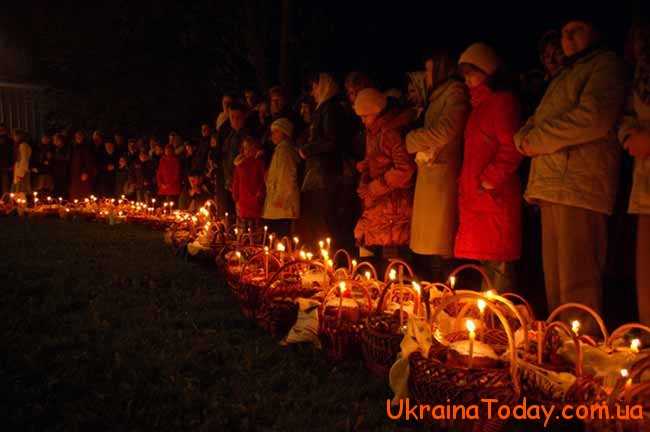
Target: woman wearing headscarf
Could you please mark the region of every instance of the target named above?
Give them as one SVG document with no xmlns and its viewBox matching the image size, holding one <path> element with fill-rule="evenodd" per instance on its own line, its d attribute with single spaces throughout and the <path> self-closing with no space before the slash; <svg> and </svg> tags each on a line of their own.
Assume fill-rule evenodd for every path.
<svg viewBox="0 0 650 432">
<path fill-rule="evenodd" d="M 636 254 L 636 282 L 638 299 L 639 317 L 643 324 L 650 325 L 650 268 L 648 264 L 650 260 L 650 24 L 637 25 L 631 30 L 633 41 L 633 56 L 636 63 L 635 74 L 631 94 L 629 95 L 619 133 L 619 139 L 625 148 L 634 159 L 634 170 L 633 185 L 629 202 L 629 213 L 638 215 Z"/>
<path fill-rule="evenodd" d="M 337 204 L 336 200 L 337 188 L 342 172 L 342 156 L 351 142 L 349 117 L 339 97 L 339 88 L 332 76 L 326 73 L 321 73 L 312 80 L 312 94 L 317 105 L 312 117 L 308 141 L 299 150 L 300 157 L 305 160 L 305 173 L 301 191 L 302 214 L 298 226 L 298 231 L 304 242 L 311 243 L 340 232 L 336 226 Z"/>
<path fill-rule="evenodd" d="M 358 92 L 354 105 L 355 112 L 360 118 L 366 129 L 366 154 L 364 160 L 356 164 L 361 176 L 358 192 L 363 204 L 363 212 L 355 228 L 355 238 L 361 246 L 369 248 L 373 247 L 394 248 L 408 244 L 410 229 L 413 175 L 415 171 L 415 165 L 411 156 L 407 153 L 401 128 L 404 124 L 399 110 L 387 110 L 387 97 L 376 89 L 368 88 Z"/>
<path fill-rule="evenodd" d="M 455 255 L 460 258 L 480 260 L 490 274 L 496 289 L 505 290 L 511 288 L 513 276 L 511 263 L 519 259 L 521 251 L 521 207 L 522 199 L 517 170 L 522 158 L 515 146 L 513 138 L 520 126 L 520 109 L 518 101 L 512 92 L 497 87 L 500 67 L 500 61 L 493 49 L 485 44 L 478 43 L 470 46 L 461 56 L 459 65 L 470 93 L 472 110 L 465 128 L 464 143 L 464 156 L 459 183 L 459 225 L 455 245 Z"/>
<path fill-rule="evenodd" d="M 425 75 L 425 71 L 416 71 L 407 73 L 407 101 L 413 111 L 413 122 L 420 128 L 423 124 L 422 118 L 427 106 L 427 95 Z"/>
<path fill-rule="evenodd" d="M 453 76 L 457 68 L 447 53 L 441 52 L 432 56 L 429 60 L 432 64 L 428 71 L 432 88 L 428 101 L 423 127 L 412 131 L 406 136 L 406 148 L 409 153 L 415 153 L 415 160 L 418 168 L 411 226 L 410 247 L 415 254 L 419 273 L 426 274 L 434 280 L 444 280 L 441 257 L 452 257 L 457 223 L 457 180 L 460 169 L 463 133 L 470 109 L 469 97 L 465 84 Z"/>
</svg>

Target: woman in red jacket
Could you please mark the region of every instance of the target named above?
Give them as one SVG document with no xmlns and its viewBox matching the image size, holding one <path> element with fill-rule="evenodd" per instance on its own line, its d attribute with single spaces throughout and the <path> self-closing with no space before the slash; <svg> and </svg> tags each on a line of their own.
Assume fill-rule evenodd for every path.
<svg viewBox="0 0 650 432">
<path fill-rule="evenodd" d="M 262 215 L 265 195 L 265 168 L 261 146 L 258 140 L 249 136 L 243 140 L 239 155 L 235 158 L 233 176 L 231 187 L 233 200 L 235 202 L 237 215 L 239 222 L 245 229 L 249 228 L 254 229 L 256 228 Z"/>
<path fill-rule="evenodd" d="M 156 178 L 158 189 L 158 195 L 162 197 L 164 201 L 172 201 L 176 203 L 181 191 L 181 165 L 179 159 L 174 153 L 174 147 L 169 143 L 165 148 L 165 152 L 159 163 Z"/>
<path fill-rule="evenodd" d="M 356 164 L 361 176 L 358 193 L 363 205 L 363 213 L 355 227 L 355 238 L 362 247 L 384 247 L 383 254 L 386 255 L 387 249 L 407 245 L 410 237 L 410 224 L 412 208 L 412 188 L 416 166 L 412 156 L 408 154 L 401 129 L 411 118 L 396 110 L 386 110 L 387 97 L 373 87 L 358 91 L 354 106 L 355 111 L 360 117 L 366 129 L 366 154 L 364 160 Z"/>
<path fill-rule="evenodd" d="M 455 255 L 460 258 L 480 260 L 491 275 L 495 288 L 501 290 L 508 290 L 513 283 L 512 262 L 519 259 L 521 251 L 521 193 L 519 180 L 516 172 L 522 158 L 514 144 L 513 137 L 520 127 L 520 107 L 516 98 L 510 91 L 500 91 L 495 88 L 496 75 L 501 63 L 492 47 L 478 43 L 469 47 L 462 55 L 459 61 L 461 71 L 470 90 L 472 110 L 465 129 L 464 158 L 459 181 L 459 225 L 455 246 Z"/>
</svg>

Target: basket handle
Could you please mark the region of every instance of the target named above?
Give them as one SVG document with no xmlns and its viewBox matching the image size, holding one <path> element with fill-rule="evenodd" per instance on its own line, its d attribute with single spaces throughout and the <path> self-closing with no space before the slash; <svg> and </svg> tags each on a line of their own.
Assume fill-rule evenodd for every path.
<svg viewBox="0 0 650 432">
<path fill-rule="evenodd" d="M 524 338 L 524 346 L 526 347 L 529 345 L 528 324 L 514 304 L 504 297 L 496 294 L 488 295 L 480 293 L 485 301 L 488 302 L 492 300 L 504 308 L 517 319 L 521 326 Z M 457 329 L 458 328 L 458 324 L 465 316 L 470 309 L 475 307 L 478 308 L 477 304 L 473 302 L 468 302 L 462 308 L 455 320 Z M 475 294 L 478 292 L 467 290 L 460 290 L 455 293 L 462 293 Z"/>
<path fill-rule="evenodd" d="M 412 269 L 409 264 L 402 260 L 398 259 L 391 259 L 388 264 L 385 271 L 384 278 L 384 283 L 388 283 L 389 279 L 390 271 L 396 266 L 400 265 L 406 269 L 408 273 L 411 280 L 415 280 L 415 275 Z"/>
<path fill-rule="evenodd" d="M 501 309 L 493 303 L 484 295 L 480 293 L 472 291 L 461 291 L 452 296 L 445 297 L 434 311 L 432 315 L 432 322 L 434 322 L 440 312 L 450 305 L 464 299 L 474 299 L 483 298 L 486 302 L 486 306 L 491 312 L 495 314 L 501 323 L 506 333 L 509 347 L 510 365 L 510 372 L 517 398 L 521 393 L 521 388 L 519 372 L 518 359 L 513 331 L 508 322 Z"/>
<path fill-rule="evenodd" d="M 371 273 L 372 278 L 376 280 L 378 280 L 378 274 L 375 267 L 369 262 L 368 261 L 364 261 L 360 263 L 356 266 L 356 267 L 352 273 L 352 278 L 359 274 L 359 269 L 362 268 L 368 268 Z"/>
<path fill-rule="evenodd" d="M 586 312 L 594 319 L 598 326 L 602 334 L 605 342 L 609 339 L 609 334 L 603 320 L 599 315 L 599 314 L 589 307 L 578 303 L 567 303 L 560 306 L 553 310 L 546 321 L 548 323 L 555 321 L 557 317 L 563 312 L 567 310 L 576 309 Z"/>
<path fill-rule="evenodd" d="M 289 268 L 293 266 L 306 266 L 308 267 L 312 265 L 323 269 L 327 272 L 326 266 L 318 261 L 313 260 L 308 262 L 302 261 L 292 261 L 280 266 L 280 267 L 267 282 L 264 287 L 261 291 L 261 296 L 267 295 L 267 291 L 272 294 L 273 290 L 271 287 L 274 282 L 278 279 L 281 274 Z"/>
<path fill-rule="evenodd" d="M 579 377 L 583 375 L 583 368 L 584 358 L 583 354 L 582 345 L 579 339 L 569 327 L 564 323 L 560 321 L 555 321 L 546 325 L 545 329 L 543 331 L 542 343 L 542 347 L 545 346 L 551 333 L 550 330 L 556 329 L 556 330 L 561 332 L 570 337 L 574 343 L 576 350 L 576 376 Z"/>
<path fill-rule="evenodd" d="M 416 299 L 420 299 L 420 294 L 409 284 L 404 284 L 400 286 L 396 285 L 398 281 L 391 281 L 386 283 L 383 289 L 380 297 L 377 303 L 377 305 L 374 311 L 374 314 L 377 315 L 384 309 L 386 300 L 389 296 L 388 294 L 396 290 L 402 291 L 403 290 L 409 291 L 415 295 Z M 395 285 L 395 287 L 392 286 Z"/>
<path fill-rule="evenodd" d="M 244 271 L 249 265 L 250 264 L 259 257 L 263 257 L 266 252 L 267 251 L 262 250 L 252 255 L 244 264 L 241 268 L 240 273 L 240 278 L 245 273 Z M 270 260 L 274 261 L 274 262 L 278 267 L 278 268 L 282 266 L 282 264 L 278 258 L 276 256 L 269 252 L 268 255 Z"/>
<path fill-rule="evenodd" d="M 475 264 L 465 264 L 456 268 L 449 274 L 449 278 L 458 276 L 457 275 L 461 272 L 468 269 L 472 269 L 477 271 L 480 273 L 488 288 L 488 290 L 494 290 L 492 282 L 489 277 L 485 271 L 482 267 Z M 455 287 L 450 287 L 453 289 Z"/>
<path fill-rule="evenodd" d="M 324 324 L 323 318 L 326 306 L 329 298 L 334 297 L 334 294 L 339 290 L 338 285 L 330 288 L 319 307 L 319 326 L 321 329 Z M 367 289 L 363 284 L 356 284 L 362 289 L 366 299 L 369 311 L 373 310 L 372 309 L 372 302 L 369 291 Z M 354 280 L 349 280 L 351 285 L 350 290 L 354 287 Z M 337 319 L 337 328 L 340 321 L 340 310 Z"/>
<path fill-rule="evenodd" d="M 338 249 L 333 256 L 332 259 L 335 267 L 336 265 L 338 256 L 342 254 L 345 258 L 347 263 L 347 272 L 350 273 L 352 272 L 352 259 L 348 252 L 344 249 Z"/>
<path fill-rule="evenodd" d="M 499 294 L 500 296 L 509 300 L 512 302 L 512 300 L 516 300 L 520 302 L 526 309 L 531 321 L 532 322 L 536 321 L 534 311 L 532 307 L 528 301 L 520 295 L 515 293 L 509 292 L 507 293 Z"/>
<path fill-rule="evenodd" d="M 625 335 L 631 330 L 641 330 L 649 334 L 650 334 L 650 327 L 637 323 L 628 323 L 630 324 L 625 324 L 613 331 L 609 337 L 606 342 L 606 347 L 612 350 L 613 344 L 616 340 L 621 338 Z"/>
</svg>

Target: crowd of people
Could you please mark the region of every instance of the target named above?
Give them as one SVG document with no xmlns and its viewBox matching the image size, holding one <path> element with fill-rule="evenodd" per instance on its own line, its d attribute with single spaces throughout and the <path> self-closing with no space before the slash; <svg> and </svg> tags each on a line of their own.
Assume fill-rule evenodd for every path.
<svg viewBox="0 0 650 432">
<path fill-rule="evenodd" d="M 541 217 L 541 250 L 548 308 L 574 300 L 602 311 L 602 283 L 607 247 L 607 218 L 614 210 L 623 151 L 634 158 L 633 184 L 628 211 L 638 215 L 637 284 L 640 321 L 650 325 L 650 38 L 649 26 L 636 24 L 630 32 L 630 66 L 603 42 L 597 23 L 587 17 L 575 17 L 542 37 L 538 50 L 544 73 L 526 75 L 514 81 L 494 48 L 483 43 L 472 44 L 455 60 L 443 49 L 428 55 L 422 71 L 408 73 L 405 91 L 379 91 L 364 72 L 351 72 L 340 87 L 331 73 L 318 73 L 311 78 L 309 90 L 291 107 L 285 88 L 273 87 L 263 101 L 250 89 L 242 95 L 225 94 L 215 124 L 202 124 L 198 140 L 185 140 L 173 131 L 164 144 L 155 137 L 127 139 L 119 133 L 110 138 L 95 130 L 88 142 L 84 131 L 43 136 L 39 145 L 32 147 L 25 131 L 13 131 L 13 141 L 3 126 L 0 133 L 3 191 L 45 191 L 72 199 L 90 196 L 125 196 L 142 201 L 157 197 L 191 211 L 211 197 L 222 212 L 237 216 L 239 223 L 250 228 L 263 223 L 280 235 L 299 235 L 303 242 L 315 242 L 329 235 L 344 248 L 359 247 L 360 256 L 392 258 L 408 247 L 418 268 L 436 280 L 444 278 L 444 263 L 451 258 L 478 260 L 489 270 L 497 288 L 507 290 L 513 279 L 513 265 L 522 255 L 522 227 L 530 205 L 539 206 Z"/>
</svg>

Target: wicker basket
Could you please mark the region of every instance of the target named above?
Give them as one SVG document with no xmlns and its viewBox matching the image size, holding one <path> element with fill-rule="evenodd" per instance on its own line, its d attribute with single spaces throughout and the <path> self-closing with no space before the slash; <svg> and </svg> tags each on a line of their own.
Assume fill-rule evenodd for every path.
<svg viewBox="0 0 650 432">
<path fill-rule="evenodd" d="M 336 285 L 330 288 L 319 309 L 319 334 L 328 358 L 333 361 L 337 361 L 361 355 L 361 334 L 364 327 L 364 323 L 373 309 L 373 303 L 366 279 L 358 278 L 338 281 Z M 343 298 L 353 298 L 356 304 L 355 312 L 345 313 L 342 309 Z M 340 282 L 346 283 L 346 291 L 341 293 Z M 330 300 L 339 299 L 338 306 L 334 300 L 334 306 L 330 305 Z M 357 301 L 358 296 L 366 301 Z"/>
<path fill-rule="evenodd" d="M 284 337 L 295 323 L 297 318 L 298 310 L 296 299 L 300 297 L 309 298 L 325 289 L 322 285 L 314 284 L 308 285 L 304 283 L 302 275 L 307 271 L 314 269 L 322 270 L 327 280 L 327 287 L 331 283 L 332 275 L 320 261 L 292 261 L 283 265 L 268 282 L 260 293 L 260 306 L 256 316 L 258 323 L 274 337 Z"/>
<path fill-rule="evenodd" d="M 418 292 L 411 286 L 410 281 L 414 279 L 414 274 L 408 264 L 400 260 L 391 260 L 386 270 L 385 285 L 376 307 L 367 319 L 362 330 L 361 336 L 363 356 L 367 367 L 371 372 L 380 377 L 385 378 L 396 358 L 397 354 L 400 350 L 400 344 L 404 334 L 406 319 L 403 314 L 401 306 L 405 300 L 412 299 L 419 306 L 420 297 Z M 401 273 L 405 268 L 409 274 L 408 281 L 404 279 L 402 284 L 398 283 L 400 279 L 390 280 L 389 276 L 395 267 L 399 267 Z M 400 309 L 396 315 L 387 313 L 385 309 L 388 304 L 395 301 L 400 303 Z"/>
<path fill-rule="evenodd" d="M 274 255 L 268 251 L 262 251 L 253 255 L 242 267 L 240 276 L 237 281 L 232 281 L 231 288 L 235 296 L 238 300 L 243 314 L 248 318 L 254 319 L 257 311 L 261 303 L 260 293 L 264 288 L 273 274 L 279 270 L 282 265 L 279 259 Z"/>
<path fill-rule="evenodd" d="M 480 420 L 472 421 L 460 419 L 450 419 L 441 426 L 455 430 L 496 432 L 502 429 L 505 421 L 493 418 L 489 420 L 482 399 L 496 399 L 501 404 L 513 403 L 518 400 L 521 393 L 521 387 L 519 379 L 519 371 L 514 334 L 505 315 L 513 309 L 506 305 L 500 305 L 480 293 L 464 291 L 459 291 L 455 295 L 443 297 L 429 318 L 434 328 L 438 315 L 450 305 L 460 302 L 465 303 L 469 300 L 475 301 L 483 298 L 486 302 L 486 308 L 496 315 L 506 335 L 509 361 L 494 360 L 489 363 L 465 364 L 450 361 L 453 350 L 444 344 L 435 340 L 427 356 L 417 350 L 409 358 L 409 389 L 411 396 L 419 404 L 439 405 L 458 404 L 479 406 L 479 414 Z M 441 336 L 445 342 L 450 343 L 461 340 L 460 331 Z M 479 333 L 478 339 L 490 345 L 490 335 Z M 468 339 L 468 333 L 464 332 L 464 339 Z"/>
</svg>

